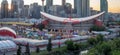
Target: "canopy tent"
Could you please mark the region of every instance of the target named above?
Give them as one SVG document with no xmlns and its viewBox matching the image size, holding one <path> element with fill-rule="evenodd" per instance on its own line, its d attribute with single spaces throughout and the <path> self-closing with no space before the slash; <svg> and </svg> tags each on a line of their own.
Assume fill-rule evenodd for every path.
<svg viewBox="0 0 120 55">
<path fill-rule="evenodd" d="M 15 41 L 14 42 L 17 44 L 27 45 L 28 44 L 33 47 L 33 46 L 37 46 L 47 44 L 47 40 L 38 40 L 34 39 L 22 38 L 17 38 L 13 40 Z"/>
<path fill-rule="evenodd" d="M 8 40 L 4 41 L 0 41 L 0 52 L 4 52 L 16 50 L 17 49 L 17 45 L 12 41 Z"/>
<path fill-rule="evenodd" d="M 97 34 L 106 35 L 110 34 L 110 32 L 104 31 L 92 31 L 92 33 Z"/>
<path fill-rule="evenodd" d="M 29 44 L 30 47 L 34 47 L 38 46 L 42 47 L 46 47 L 48 43 L 48 40 L 38 40 L 34 39 L 22 38 L 17 38 L 13 40 L 16 44 L 20 44 L 25 46 L 25 45 Z M 71 40 L 76 41 L 83 40 L 89 38 L 89 36 L 83 36 L 75 35 L 77 36 L 73 35 L 76 36 L 74 38 L 70 38 Z M 59 43 L 63 44 L 67 41 L 66 40 L 70 39 L 68 38 L 64 39 L 56 40 L 52 40 L 52 44 L 55 45 L 57 45 Z"/>
<path fill-rule="evenodd" d="M 11 37 L 16 38 L 16 32 L 12 29 L 7 27 L 3 27 L 1 28 L 0 29 L 0 36 L 4 36 L 3 37 L 7 36 Z"/>
<path fill-rule="evenodd" d="M 68 22 L 73 23 L 75 23 L 82 22 L 94 19 L 104 14 L 106 12 L 102 12 L 98 14 L 92 16 L 80 18 L 67 18 L 54 16 L 44 12 L 41 12 L 42 15 L 47 18 L 53 20 L 61 22 L 65 22 L 70 23 Z"/>
</svg>

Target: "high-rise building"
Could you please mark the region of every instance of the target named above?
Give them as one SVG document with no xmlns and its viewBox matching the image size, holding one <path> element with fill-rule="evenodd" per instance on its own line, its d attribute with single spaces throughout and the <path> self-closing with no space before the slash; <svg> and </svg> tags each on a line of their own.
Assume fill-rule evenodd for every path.
<svg viewBox="0 0 120 55">
<path fill-rule="evenodd" d="M 50 6 L 53 6 L 53 0 L 46 0 L 46 9 L 45 9 L 47 13 L 51 12 L 49 10 Z"/>
<path fill-rule="evenodd" d="M 11 14 L 12 16 L 10 17 L 16 18 L 18 15 L 18 2 L 17 1 L 19 0 L 12 0 L 11 5 Z"/>
<path fill-rule="evenodd" d="M 106 0 L 100 0 L 100 10 L 101 12 L 105 11 L 105 13 L 103 17 L 104 19 L 102 20 L 107 20 L 108 16 L 108 1 Z"/>
<path fill-rule="evenodd" d="M 24 2 L 25 1 L 21 0 L 16 1 L 18 2 L 18 8 L 23 8 L 24 6 Z"/>
<path fill-rule="evenodd" d="M 66 1 L 67 0 L 62 0 L 62 6 L 65 7 Z"/>
<path fill-rule="evenodd" d="M 29 5 L 24 5 L 24 7 L 22 11 L 23 11 L 22 14 L 22 15 L 24 18 L 28 17 Z"/>
<path fill-rule="evenodd" d="M 19 17 L 22 17 L 24 15 L 22 14 L 24 7 L 24 1 L 23 0 L 19 0 L 17 1 L 18 5 L 18 11 Z"/>
<path fill-rule="evenodd" d="M 3 0 L 1 4 L 1 18 L 8 18 L 8 1 L 7 0 Z"/>
<path fill-rule="evenodd" d="M 52 6 L 53 4 L 53 0 L 46 0 L 46 6 Z"/>
<path fill-rule="evenodd" d="M 31 18 L 40 18 L 40 14 L 41 6 L 38 5 L 38 3 L 34 3 L 32 4 L 31 4 L 29 8 L 29 12 L 28 13 Z"/>
<path fill-rule="evenodd" d="M 72 12 L 72 5 L 70 3 L 66 3 L 65 7 L 65 11 L 67 14 L 71 14 Z"/>
<path fill-rule="evenodd" d="M 90 4 L 89 0 L 74 0 L 74 8 L 75 10 L 73 11 L 76 11 L 78 17 L 85 17 L 90 15 L 90 6 L 89 2 Z"/>
<path fill-rule="evenodd" d="M 77 13 L 77 0 L 74 0 L 74 13 Z"/>
</svg>

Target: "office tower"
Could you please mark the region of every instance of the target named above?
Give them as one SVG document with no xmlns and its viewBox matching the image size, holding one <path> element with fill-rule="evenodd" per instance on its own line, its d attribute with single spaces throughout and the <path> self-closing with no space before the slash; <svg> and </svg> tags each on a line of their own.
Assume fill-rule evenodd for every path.
<svg viewBox="0 0 120 55">
<path fill-rule="evenodd" d="M 46 0 L 46 6 L 52 6 L 53 4 L 53 0 Z"/>
<path fill-rule="evenodd" d="M 65 7 L 66 1 L 67 0 L 62 0 L 62 6 Z"/>
<path fill-rule="evenodd" d="M 82 17 L 85 17 L 90 15 L 90 3 L 89 5 L 90 1 L 88 0 L 82 0 L 83 5 L 81 6 L 83 6 L 82 9 Z"/>
<path fill-rule="evenodd" d="M 45 9 L 48 14 L 50 11 L 49 12 L 50 6 L 53 6 L 53 0 L 46 0 L 46 9 Z"/>
<path fill-rule="evenodd" d="M 108 20 L 108 1 L 106 0 L 100 0 L 100 10 L 101 12 L 105 11 L 105 13 L 103 17 L 104 22 L 106 20 Z"/>
<path fill-rule="evenodd" d="M 22 12 L 23 10 L 22 15 L 24 18 L 28 17 L 29 5 L 24 5 Z"/>
<path fill-rule="evenodd" d="M 66 3 L 65 7 L 65 11 L 67 14 L 71 14 L 72 12 L 72 5 L 70 3 Z"/>
<path fill-rule="evenodd" d="M 24 2 L 25 1 L 21 0 L 16 1 L 18 2 L 18 8 L 23 8 L 24 6 Z"/>
<path fill-rule="evenodd" d="M 17 1 L 18 5 L 18 13 L 19 17 L 22 17 L 24 15 L 22 14 L 24 7 L 24 1 L 23 0 L 19 0 Z"/>
<path fill-rule="evenodd" d="M 74 13 L 77 13 L 77 0 L 74 0 Z"/>
<path fill-rule="evenodd" d="M 41 6 L 38 5 L 38 3 L 34 3 L 30 5 L 29 12 L 28 12 L 30 17 L 33 18 L 40 18 L 40 14 Z"/>
<path fill-rule="evenodd" d="M 7 0 L 3 0 L 1 4 L 1 18 L 8 18 L 8 1 Z"/>
<path fill-rule="evenodd" d="M 11 14 L 13 18 L 19 17 L 18 16 L 18 2 L 17 1 L 19 0 L 12 0 L 11 7 Z"/>
<path fill-rule="evenodd" d="M 89 2 L 90 4 L 89 0 L 74 0 L 74 11 L 76 12 L 78 17 L 85 17 L 90 15 L 90 6 Z"/>
</svg>

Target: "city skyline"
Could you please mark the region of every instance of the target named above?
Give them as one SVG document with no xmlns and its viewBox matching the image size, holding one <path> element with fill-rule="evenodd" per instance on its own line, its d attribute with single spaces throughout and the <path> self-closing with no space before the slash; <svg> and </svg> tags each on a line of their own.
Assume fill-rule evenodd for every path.
<svg viewBox="0 0 120 55">
<path fill-rule="evenodd" d="M 120 0 L 108 0 L 108 6 L 109 10 L 108 8 L 109 12 L 120 13 L 120 5 L 119 4 Z M 98 10 L 100 10 L 100 0 L 90 0 L 90 7 L 93 7 L 93 9 Z M 25 5 L 29 5 L 35 2 L 39 4 L 40 6 L 42 4 L 41 0 L 31 0 L 27 1 L 29 0 L 24 0 Z M 53 3 L 55 5 L 61 5 L 62 4 L 61 1 L 63 0 L 54 0 Z M 74 6 L 73 3 L 74 3 L 73 0 L 67 0 L 65 1 L 72 4 L 72 6 Z M 7 0 L 9 4 L 11 3 L 11 0 Z M 2 1 L 3 0 L 0 0 L 0 5 Z M 9 6 L 10 9 L 10 5 Z"/>
</svg>

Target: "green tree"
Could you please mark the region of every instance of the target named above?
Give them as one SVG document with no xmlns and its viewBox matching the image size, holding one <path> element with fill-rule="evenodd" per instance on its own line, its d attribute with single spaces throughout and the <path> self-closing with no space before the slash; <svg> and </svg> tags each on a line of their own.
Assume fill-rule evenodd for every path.
<svg viewBox="0 0 120 55">
<path fill-rule="evenodd" d="M 27 43 L 26 48 L 26 55 L 30 55 L 30 52 L 29 43 Z"/>
<path fill-rule="evenodd" d="M 21 55 L 21 47 L 22 46 L 18 45 L 17 55 Z"/>
<path fill-rule="evenodd" d="M 81 51 L 89 48 L 89 44 L 86 42 L 82 43 L 79 43 L 79 47 Z"/>
<path fill-rule="evenodd" d="M 49 38 L 48 41 L 47 50 L 48 52 L 52 51 L 52 47 L 51 38 Z"/>
<path fill-rule="evenodd" d="M 120 51 L 116 50 L 112 50 L 114 51 L 111 51 L 111 55 L 120 55 Z"/>
<path fill-rule="evenodd" d="M 120 50 L 120 38 L 116 39 L 113 40 L 114 49 Z"/>
<path fill-rule="evenodd" d="M 88 55 L 120 55 L 120 38 L 116 38 L 118 39 L 108 40 L 110 41 L 104 41 L 100 43 L 99 43 L 94 47 L 89 50 Z"/>
<path fill-rule="evenodd" d="M 104 41 L 104 36 L 100 34 L 98 36 L 97 34 L 96 40 L 97 38 L 97 43 L 100 43 Z"/>
<path fill-rule="evenodd" d="M 111 50 L 111 46 L 108 42 L 104 42 L 100 44 L 99 43 L 96 47 L 96 51 L 97 50 L 99 54 L 104 55 L 110 55 Z"/>
<path fill-rule="evenodd" d="M 45 27 L 45 25 L 41 23 L 37 25 L 40 31 L 41 30 L 42 31 Z"/>
<path fill-rule="evenodd" d="M 97 41 L 95 37 L 93 38 L 89 38 L 87 42 L 88 42 L 90 46 L 93 46 L 97 44 Z"/>
<path fill-rule="evenodd" d="M 105 29 L 105 27 L 104 26 L 100 27 L 95 25 L 91 27 L 90 30 L 95 31 L 104 31 Z"/>
<path fill-rule="evenodd" d="M 40 51 L 39 46 L 37 46 L 36 49 L 36 53 L 39 53 Z"/>
<path fill-rule="evenodd" d="M 72 51 L 74 51 L 74 44 L 72 40 L 68 40 L 64 43 L 67 45 L 67 50 Z"/>
</svg>

